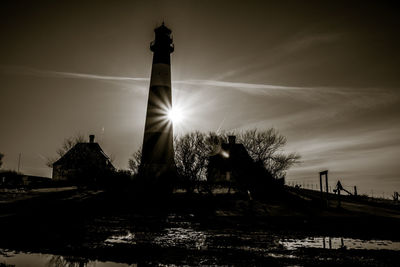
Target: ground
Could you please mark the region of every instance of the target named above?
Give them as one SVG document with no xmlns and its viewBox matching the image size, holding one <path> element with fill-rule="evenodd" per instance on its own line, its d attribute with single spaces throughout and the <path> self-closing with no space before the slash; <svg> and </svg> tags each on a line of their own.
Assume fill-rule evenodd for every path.
<svg viewBox="0 0 400 267">
<path fill-rule="evenodd" d="M 196 194 L 175 193 L 167 200 L 158 200 L 143 196 L 69 187 L 26 191 L 3 191 L 0 196 L 0 246 L 1 250 L 0 263 L 13 264 L 4 255 L 26 255 L 29 251 L 31 257 L 39 253 L 48 260 L 48 266 L 60 266 L 60 262 L 80 264 L 94 262 L 108 262 L 145 265 L 277 265 L 324 266 L 328 265 L 379 266 L 396 266 L 400 259 L 400 234 L 397 229 L 400 221 L 400 209 L 396 203 L 372 201 L 368 199 L 343 198 L 341 208 L 337 208 L 337 201 L 331 194 L 329 207 L 321 206 L 319 192 L 286 188 L 277 199 L 250 200 L 246 194 L 217 194 L 213 196 Z"/>
</svg>

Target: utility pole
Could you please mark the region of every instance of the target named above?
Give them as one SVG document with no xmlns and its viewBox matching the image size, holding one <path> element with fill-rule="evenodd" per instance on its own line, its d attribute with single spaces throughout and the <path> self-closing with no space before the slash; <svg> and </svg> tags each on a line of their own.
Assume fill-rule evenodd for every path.
<svg viewBox="0 0 400 267">
<path fill-rule="evenodd" d="M 19 153 L 18 160 L 18 167 L 17 172 L 21 171 L 20 170 L 21 154 L 22 153 Z"/>
<path fill-rule="evenodd" d="M 322 177 L 325 176 L 325 180 L 326 198 L 326 207 L 329 207 L 329 202 L 328 197 L 329 199 L 328 180 L 328 170 L 326 170 L 319 173 L 320 183 L 321 201 L 323 201 L 323 181 Z"/>
</svg>

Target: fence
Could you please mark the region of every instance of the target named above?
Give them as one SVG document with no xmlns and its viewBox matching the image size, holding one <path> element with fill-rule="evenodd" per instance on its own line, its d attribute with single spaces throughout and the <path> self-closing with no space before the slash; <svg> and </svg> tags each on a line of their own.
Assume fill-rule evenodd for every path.
<svg viewBox="0 0 400 267">
<path fill-rule="evenodd" d="M 388 199 L 393 200 L 394 196 L 394 192 L 383 191 L 371 190 L 363 190 L 357 186 L 357 194 L 360 195 L 366 195 L 369 197 L 379 199 Z M 305 180 L 297 181 L 293 180 L 289 181 L 286 181 L 286 185 L 292 187 L 296 187 L 296 186 L 301 188 L 311 190 L 320 191 L 320 184 L 315 181 L 316 179 L 312 181 L 310 180 Z M 351 186 L 342 184 L 342 187 L 354 195 L 355 187 L 354 185 Z M 331 193 L 336 193 L 333 191 L 336 187 L 336 186 L 328 185 L 328 192 Z M 325 193 L 325 185 L 323 189 Z"/>
</svg>

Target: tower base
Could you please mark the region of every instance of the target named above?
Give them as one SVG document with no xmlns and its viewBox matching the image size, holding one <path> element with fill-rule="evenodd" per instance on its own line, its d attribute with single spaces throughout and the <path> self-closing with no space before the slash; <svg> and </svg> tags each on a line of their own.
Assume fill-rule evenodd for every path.
<svg viewBox="0 0 400 267">
<path fill-rule="evenodd" d="M 142 182 L 141 183 L 144 190 L 145 191 L 150 194 L 152 193 L 156 193 L 160 196 L 167 194 L 172 193 L 175 184 L 177 179 L 177 173 L 176 168 L 174 164 L 143 164 L 139 169 L 139 176 Z"/>
</svg>

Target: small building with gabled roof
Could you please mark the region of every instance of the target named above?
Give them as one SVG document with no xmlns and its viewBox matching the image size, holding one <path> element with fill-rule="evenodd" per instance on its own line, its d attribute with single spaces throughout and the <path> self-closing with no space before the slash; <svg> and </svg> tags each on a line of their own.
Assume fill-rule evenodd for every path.
<svg viewBox="0 0 400 267">
<path fill-rule="evenodd" d="M 59 159 L 53 163 L 53 171 L 52 176 L 53 180 L 76 182 L 80 183 L 95 182 L 99 179 L 108 175 L 116 169 L 112 164 L 109 157 L 103 151 L 98 143 L 94 142 L 95 135 L 89 135 L 89 142 L 79 143 L 76 144 Z"/>
<path fill-rule="evenodd" d="M 210 155 L 208 159 L 207 176 L 207 180 L 212 183 L 216 184 L 233 186 L 241 190 L 249 190 L 252 192 L 263 190 L 267 187 L 272 188 L 273 184 L 277 183 L 269 171 L 265 169 L 261 162 L 255 162 L 251 157 L 243 144 L 236 143 L 236 136 L 228 136 L 228 143 L 221 143 L 213 155 Z"/>
<path fill-rule="evenodd" d="M 234 179 L 233 175 L 234 177 L 240 174 L 237 172 L 246 171 L 253 163 L 253 161 L 249 155 L 243 144 L 237 143 L 235 141 L 235 136 L 229 136 L 229 142 L 220 144 L 217 150 L 209 157 L 208 170 L 208 180 L 218 183 L 222 182 L 229 182 Z"/>
</svg>

